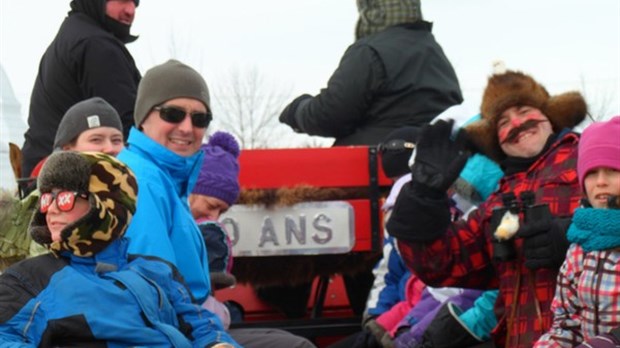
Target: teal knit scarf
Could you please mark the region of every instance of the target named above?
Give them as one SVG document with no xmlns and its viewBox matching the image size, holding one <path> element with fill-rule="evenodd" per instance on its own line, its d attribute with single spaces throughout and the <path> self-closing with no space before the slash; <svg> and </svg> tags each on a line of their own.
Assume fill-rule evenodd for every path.
<svg viewBox="0 0 620 348">
<path fill-rule="evenodd" d="M 572 219 L 572 223 L 569 228 L 567 235 L 568 240 L 572 243 L 577 243 L 587 252 L 595 250 L 603 250 L 618 247 L 620 246 L 620 209 L 577 208 Z"/>
</svg>

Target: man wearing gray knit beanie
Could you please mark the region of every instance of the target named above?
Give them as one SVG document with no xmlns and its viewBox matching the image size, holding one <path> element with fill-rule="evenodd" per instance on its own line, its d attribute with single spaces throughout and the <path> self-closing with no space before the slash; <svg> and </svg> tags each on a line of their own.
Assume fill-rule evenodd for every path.
<svg viewBox="0 0 620 348">
<path fill-rule="evenodd" d="M 203 154 L 199 150 L 211 118 L 209 92 L 203 77 L 191 67 L 176 60 L 171 60 L 147 70 L 138 87 L 134 117 L 135 125 L 130 131 L 127 147 L 117 157 L 129 166 L 135 174 L 140 186 L 137 212 L 126 234 L 130 239 L 129 252 L 158 256 L 174 264 L 184 277 L 195 299 L 203 303 L 211 291 L 207 256 L 200 232 L 192 217 L 187 200 L 196 181 L 202 164 Z"/>
<path fill-rule="evenodd" d="M 129 253 L 158 256 L 174 264 L 185 280 L 196 302 L 209 310 L 211 303 L 208 299 L 212 289 L 207 251 L 203 237 L 189 209 L 188 198 L 198 180 L 204 155 L 200 148 L 207 128 L 212 118 L 208 88 L 202 76 L 190 66 L 176 60 L 170 60 L 148 70 L 139 84 L 134 112 L 135 127 L 131 129 L 127 146 L 117 157 L 129 166 L 134 173 L 139 184 L 138 200 L 136 213 L 126 233 L 130 240 Z M 256 342 L 255 348 L 275 345 L 261 345 L 264 341 L 253 335 L 248 343 L 239 341 L 245 347 L 252 347 L 251 342 Z M 265 332 L 259 335 L 281 341 L 278 335 Z M 282 346 L 312 347 L 312 345 L 288 345 L 285 340 Z M 231 332 L 231 336 L 237 341 L 236 333 Z M 285 338 L 297 337 L 286 333 Z M 213 325 L 223 325 L 219 321 Z"/>
</svg>

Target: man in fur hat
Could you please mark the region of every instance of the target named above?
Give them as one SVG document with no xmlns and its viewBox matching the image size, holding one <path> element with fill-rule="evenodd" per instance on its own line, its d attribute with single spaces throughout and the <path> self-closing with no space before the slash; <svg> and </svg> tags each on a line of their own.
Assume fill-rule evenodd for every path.
<svg viewBox="0 0 620 348">
<path fill-rule="evenodd" d="M 492 75 L 485 90 L 481 107 L 481 120 L 473 123 L 451 138 L 452 122 L 440 121 L 425 128 L 418 143 L 412 171 L 412 181 L 402 189 L 387 228 L 390 234 L 397 238 L 400 251 L 406 262 L 426 284 L 433 286 L 451 286 L 482 289 L 500 288 L 495 310 L 499 323 L 493 332 L 496 343 L 508 347 L 529 347 L 551 324 L 550 302 L 553 297 L 558 270 L 568 246 L 565 234 L 570 216 L 579 203 L 580 193 L 576 169 L 578 135 L 569 130 L 584 119 L 587 111 L 585 102 L 579 93 L 573 92 L 552 96 L 530 76 L 516 71 L 503 71 Z M 499 163 L 505 174 L 499 183 L 499 188 L 463 221 L 450 222 L 449 217 L 449 202 L 445 191 L 454 181 L 469 156 L 468 143 Z M 513 226 L 500 225 L 501 221 L 512 221 Z M 508 231 L 505 235 L 495 234 L 504 230 Z"/>
</svg>

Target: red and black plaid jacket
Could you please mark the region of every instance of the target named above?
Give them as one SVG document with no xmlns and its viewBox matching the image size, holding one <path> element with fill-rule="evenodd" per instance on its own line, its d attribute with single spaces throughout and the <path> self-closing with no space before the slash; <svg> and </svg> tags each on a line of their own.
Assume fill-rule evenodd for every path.
<svg viewBox="0 0 620 348">
<path fill-rule="evenodd" d="M 409 200 L 425 213 L 413 213 L 416 206 L 411 206 L 406 210 L 422 219 L 421 223 L 410 218 L 408 232 L 412 238 L 403 238 L 402 231 L 395 233 L 400 251 L 405 261 L 424 282 L 431 286 L 449 286 L 484 289 L 499 288 L 500 292 L 495 308 L 499 323 L 494 332 L 495 341 L 503 346 L 518 348 L 531 347 L 534 341 L 551 326 L 552 318 L 550 307 L 554 294 L 558 269 L 548 269 L 530 270 L 525 267 L 521 248 L 523 240 L 516 238 L 515 243 L 517 254 L 515 260 L 500 262 L 493 260 L 493 247 L 489 225 L 493 209 L 502 206 L 502 193 L 513 192 L 517 198 L 524 191 L 535 192 L 535 204 L 546 203 L 554 216 L 561 217 L 571 216 L 581 197 L 576 169 L 578 136 L 574 133 L 567 133 L 560 136 L 539 159 L 525 171 L 501 178 L 499 189 L 469 215 L 467 220 L 450 223 L 446 231 L 433 241 L 416 240 L 415 235 L 426 228 L 435 228 L 442 225 L 431 221 L 431 216 L 440 217 L 441 213 L 431 213 L 433 204 L 439 209 L 445 209 L 445 200 L 427 200 L 421 204 L 420 197 L 413 197 Z M 400 230 L 404 226 L 401 219 Z"/>
</svg>

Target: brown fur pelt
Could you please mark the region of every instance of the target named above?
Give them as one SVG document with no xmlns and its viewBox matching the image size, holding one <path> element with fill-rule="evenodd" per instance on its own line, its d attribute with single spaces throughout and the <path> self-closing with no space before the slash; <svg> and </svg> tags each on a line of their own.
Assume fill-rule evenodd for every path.
<svg viewBox="0 0 620 348">
<path fill-rule="evenodd" d="M 261 204 L 268 208 L 280 206 L 290 206 L 301 202 L 322 201 L 368 198 L 368 188 L 364 187 L 342 188 L 319 188 L 308 185 L 300 185 L 293 187 L 286 187 L 275 189 L 242 189 L 236 204 L 243 204 L 250 205 Z"/>
<path fill-rule="evenodd" d="M 250 283 L 257 287 L 264 286 L 289 285 L 293 286 L 312 281 L 315 276 L 337 274 L 355 274 L 372 268 L 381 255 L 381 247 L 378 252 L 354 252 L 343 254 L 304 255 L 235 257 L 232 272 L 240 283 Z M 254 205 L 261 204 L 267 207 L 289 206 L 303 202 L 358 199 L 368 198 L 369 192 L 368 187 L 338 188 L 319 188 L 307 185 L 274 189 L 242 189 L 237 204 Z"/>
</svg>

